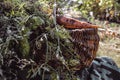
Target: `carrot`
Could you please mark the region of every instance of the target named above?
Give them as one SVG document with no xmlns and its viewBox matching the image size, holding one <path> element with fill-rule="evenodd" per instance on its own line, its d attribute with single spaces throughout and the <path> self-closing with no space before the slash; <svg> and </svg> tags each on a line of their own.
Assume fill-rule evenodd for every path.
<svg viewBox="0 0 120 80">
<path fill-rule="evenodd" d="M 86 28 L 99 28 L 99 26 L 90 24 L 90 23 L 80 21 L 72 18 L 68 18 L 63 16 L 57 16 L 56 20 L 57 18 L 57 23 L 60 25 L 62 25 L 66 28 L 73 29 Z"/>
</svg>

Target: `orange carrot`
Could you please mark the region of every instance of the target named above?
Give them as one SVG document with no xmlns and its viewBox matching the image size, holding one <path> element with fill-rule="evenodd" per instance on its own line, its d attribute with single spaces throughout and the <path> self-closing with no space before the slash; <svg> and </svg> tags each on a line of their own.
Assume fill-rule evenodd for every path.
<svg viewBox="0 0 120 80">
<path fill-rule="evenodd" d="M 90 23 L 80 21 L 72 18 L 68 18 L 63 16 L 57 16 L 57 23 L 60 25 L 62 25 L 66 28 L 72 29 L 85 28 L 98 28 L 100 26 L 90 24 Z"/>
</svg>

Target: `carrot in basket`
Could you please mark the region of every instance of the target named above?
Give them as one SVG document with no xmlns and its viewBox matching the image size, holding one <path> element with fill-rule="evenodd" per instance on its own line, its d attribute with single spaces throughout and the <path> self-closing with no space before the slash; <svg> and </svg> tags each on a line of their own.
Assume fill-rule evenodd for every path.
<svg viewBox="0 0 120 80">
<path fill-rule="evenodd" d="M 99 28 L 99 26 L 90 24 L 90 23 L 80 21 L 72 18 L 68 18 L 63 16 L 57 16 L 57 23 L 60 25 L 62 25 L 66 28 L 72 29 L 85 28 Z"/>
</svg>

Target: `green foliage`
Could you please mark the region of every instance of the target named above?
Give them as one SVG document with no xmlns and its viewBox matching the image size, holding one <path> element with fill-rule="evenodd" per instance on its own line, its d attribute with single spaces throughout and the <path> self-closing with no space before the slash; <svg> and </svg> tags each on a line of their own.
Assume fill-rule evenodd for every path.
<svg viewBox="0 0 120 80">
<path fill-rule="evenodd" d="M 29 56 L 30 46 L 27 38 L 23 37 L 24 38 L 20 40 L 19 43 L 19 48 L 21 54 L 22 52 L 23 57 L 27 58 Z"/>
<path fill-rule="evenodd" d="M 76 2 L 70 4 L 74 4 L 73 8 L 74 8 L 78 11 L 80 11 L 81 15 L 87 18 L 90 17 L 94 17 L 95 18 L 107 20 L 115 22 L 118 22 L 119 24 L 120 19 L 119 14 L 120 16 L 120 8 L 119 10 L 120 6 L 119 7 L 120 3 L 118 1 L 114 0 L 76 0 Z"/>
<path fill-rule="evenodd" d="M 14 68 L 4 65 L 6 61 L 4 60 L 8 60 L 8 56 L 10 61 L 12 58 L 14 62 L 13 56 L 14 57 L 18 56 L 16 57 L 21 61 L 23 61 L 23 63 L 20 63 L 18 68 L 22 71 L 26 70 L 26 65 L 28 65 L 24 59 L 31 63 L 30 61 L 28 60 L 33 60 L 33 63 L 36 64 L 34 67 L 28 67 L 29 72 L 27 74 L 27 71 L 23 73 L 28 75 L 27 78 L 33 78 L 33 79 L 38 76 L 43 77 L 40 79 L 44 80 L 46 73 L 46 72 L 50 72 L 50 76 L 52 73 L 54 76 L 58 76 L 54 78 L 57 79 L 61 76 L 62 72 L 59 72 L 63 70 L 63 68 L 68 70 L 64 71 L 67 75 L 67 77 L 65 74 L 64 78 L 66 78 L 66 80 L 72 79 L 70 76 L 72 76 L 74 72 L 70 72 L 68 65 L 69 61 L 71 58 L 72 60 L 74 55 L 71 53 L 73 52 L 72 47 L 73 46 L 70 41 L 70 37 L 68 32 L 61 26 L 57 25 L 55 25 L 55 19 L 53 15 L 54 7 L 55 7 L 53 1 L 45 0 L 46 1 L 40 0 L 31 1 L 23 0 L 7 0 L 0 2 L 0 34 L 3 34 L 1 35 L 0 36 L 0 58 L 1 66 L 3 66 L 9 68 L 9 70 L 12 70 Z M 57 67 L 55 68 L 54 69 L 54 64 L 50 61 L 56 62 Z M 8 63 L 13 66 L 13 65 L 18 66 L 18 63 L 16 63 L 16 65 L 11 62 L 12 63 Z M 67 59 L 63 56 L 70 56 L 70 59 L 68 59 Z M 41 55 L 39 56 L 33 56 L 35 55 Z M 15 72 L 19 72 L 17 69 Z M 14 71 L 13 72 L 13 73 L 17 75 Z M 40 59 L 40 61 L 35 59 Z M 34 66 L 31 64 L 30 64 L 30 66 Z M 24 66 L 22 69 L 21 66 Z M 27 77 L 24 74 L 25 78 Z M 8 75 L 6 74 L 4 73 L 4 75 Z M 55 73 L 59 73 L 58 74 L 54 74 Z M 60 4 L 59 0 L 58 3 Z"/>
<path fill-rule="evenodd" d="M 33 30 L 37 29 L 39 27 L 43 24 L 45 24 L 43 19 L 41 17 L 37 16 L 32 16 L 34 17 L 29 18 L 26 22 L 25 24 L 27 28 L 28 27 Z"/>
</svg>

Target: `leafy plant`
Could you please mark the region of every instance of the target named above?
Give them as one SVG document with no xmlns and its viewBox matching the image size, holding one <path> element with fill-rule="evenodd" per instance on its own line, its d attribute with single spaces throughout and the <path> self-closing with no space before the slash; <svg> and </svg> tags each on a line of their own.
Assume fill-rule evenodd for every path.
<svg viewBox="0 0 120 80">
<path fill-rule="evenodd" d="M 35 79 L 40 76 L 42 80 L 44 80 L 44 79 L 47 74 L 48 71 L 48 75 L 55 79 L 58 79 L 58 77 L 63 77 L 63 76 L 61 76 L 63 70 L 66 69 L 64 72 L 68 75 L 63 78 L 67 79 L 72 79 L 72 77 L 74 72 L 69 70 L 68 64 L 70 56 L 70 59 L 75 59 L 72 57 L 76 55 L 71 55 L 72 49 L 72 45 L 70 41 L 70 37 L 68 33 L 62 26 L 56 25 L 55 20 L 55 15 L 53 15 L 54 10 L 54 4 L 52 1 L 44 0 L 46 1 L 40 0 L 31 1 L 21 0 L 7 0 L 0 2 L 0 6 L 4 6 L 0 8 L 0 35 L 1 33 L 0 37 L 0 58 L 1 65 L 2 67 L 6 67 L 8 69 L 3 69 L 3 76 L 9 76 L 5 73 L 8 71 L 12 71 L 7 73 L 10 74 L 16 74 L 13 76 L 5 77 L 11 80 L 12 79 L 19 80 L 19 79 L 23 80 L 23 78 L 26 79 Z M 19 74 L 20 72 L 24 74 L 26 75 Z M 51 76 L 54 74 L 56 77 Z M 69 74 L 71 75 L 69 77 L 68 73 Z M 58 73 L 56 74 L 53 73 Z"/>
</svg>

